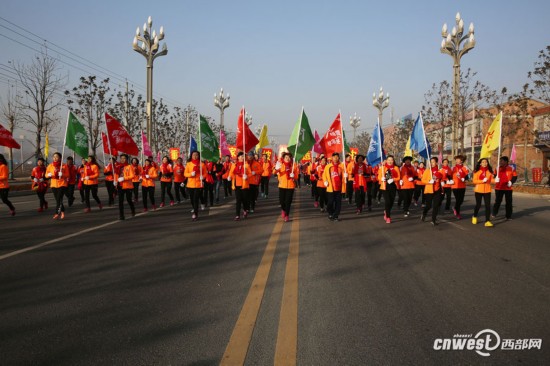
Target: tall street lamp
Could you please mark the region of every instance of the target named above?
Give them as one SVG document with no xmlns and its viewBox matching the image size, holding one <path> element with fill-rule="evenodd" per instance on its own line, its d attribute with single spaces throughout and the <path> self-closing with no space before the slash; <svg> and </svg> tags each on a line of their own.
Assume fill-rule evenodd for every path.
<svg viewBox="0 0 550 366">
<path fill-rule="evenodd" d="M 390 97 L 388 92 L 385 98 L 384 96 L 383 89 L 381 86 L 380 89 L 378 96 L 374 92 L 373 95 L 373 106 L 378 109 L 378 116 L 380 123 L 381 124 L 382 124 L 382 120 L 383 110 L 389 106 L 389 101 Z"/>
<path fill-rule="evenodd" d="M 452 156 L 457 155 L 457 137 L 459 110 L 460 66 L 461 57 L 475 47 L 474 28 L 473 22 L 469 24 L 468 35 L 464 35 L 464 22 L 459 13 L 457 13 L 455 19 L 457 24 L 452 28 L 451 33 L 448 33 L 447 24 L 443 25 L 441 34 L 443 38 L 441 42 L 441 53 L 447 54 L 451 56 L 453 60 L 453 67 L 454 71 L 453 80 L 453 107 L 452 130 Z"/>
<path fill-rule="evenodd" d="M 219 95 L 215 94 L 214 95 L 214 104 L 220 111 L 220 130 L 224 130 L 224 110 L 230 106 L 230 101 L 229 103 L 230 95 L 224 96 L 223 88 L 222 87 Z"/>
<path fill-rule="evenodd" d="M 152 146 L 156 146 L 156 138 L 155 133 L 156 127 L 153 123 L 152 111 L 153 89 L 153 63 L 156 58 L 168 54 L 166 43 L 162 44 L 162 48 L 159 53 L 160 41 L 164 39 L 164 29 L 161 25 L 159 34 L 156 34 L 156 30 L 152 30 L 152 19 L 149 15 L 147 22 L 143 26 L 143 35 L 138 26 L 133 42 L 133 50 L 144 56 L 147 62 L 147 87 L 146 104 L 147 122 L 146 131 L 147 137 L 151 142 Z"/>
<path fill-rule="evenodd" d="M 251 126 L 253 121 L 252 121 L 253 119 L 251 115 L 246 112 L 245 117 L 245 121 L 249 127 L 250 126 Z"/>
<path fill-rule="evenodd" d="M 356 135 L 356 131 L 359 126 L 360 126 L 361 118 L 356 115 L 358 114 L 354 113 L 354 116 L 350 116 L 350 124 L 353 129 L 353 140 L 355 143 Z"/>
</svg>

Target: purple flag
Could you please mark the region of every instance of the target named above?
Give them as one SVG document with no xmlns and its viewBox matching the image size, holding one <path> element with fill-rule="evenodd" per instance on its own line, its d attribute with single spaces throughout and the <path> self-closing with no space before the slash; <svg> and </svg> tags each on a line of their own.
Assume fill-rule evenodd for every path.
<svg viewBox="0 0 550 366">
<path fill-rule="evenodd" d="M 144 134 L 142 130 L 141 132 L 142 144 L 142 148 L 144 156 L 148 157 L 153 155 L 152 151 L 148 143 L 146 136 Z"/>
</svg>

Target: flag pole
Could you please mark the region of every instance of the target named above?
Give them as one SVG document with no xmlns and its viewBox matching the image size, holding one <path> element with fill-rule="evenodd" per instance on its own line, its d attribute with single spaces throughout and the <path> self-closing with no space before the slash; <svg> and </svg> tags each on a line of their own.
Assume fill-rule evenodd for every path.
<svg viewBox="0 0 550 366">
<path fill-rule="evenodd" d="M 380 118 L 378 117 L 377 122 L 378 132 L 378 136 L 379 142 L 378 140 L 379 150 L 380 163 L 379 164 L 382 168 L 383 176 L 385 176 L 384 165 L 382 164 L 383 162 L 383 158 L 382 139 L 380 122 Z"/>
<path fill-rule="evenodd" d="M 201 125 L 201 120 L 200 118 L 201 116 L 199 112 L 198 124 L 199 122 L 198 131 L 198 136 L 199 142 L 198 142 L 200 147 L 199 150 L 199 166 L 201 180 L 200 178 L 201 185 L 201 188 L 203 188 L 202 163 L 202 144 Z"/>
<path fill-rule="evenodd" d="M 347 170 L 345 160 L 345 140 L 343 130 L 343 126 L 341 114 L 341 110 L 339 110 L 339 116 L 341 129 L 342 147 L 342 163 L 344 167 L 344 172 L 343 176 L 344 180 L 344 184 L 347 184 L 347 180 L 346 176 Z"/>
<path fill-rule="evenodd" d="M 433 175 L 431 163 L 431 158 L 429 148 L 427 143 L 426 134 L 424 128 L 422 116 L 421 112 L 419 113 L 420 117 L 420 121 L 421 123 L 424 140 L 426 151 L 426 152 L 430 166 L 430 172 L 431 178 L 433 181 Z"/>
<path fill-rule="evenodd" d="M 64 154 L 65 147 L 66 141 L 66 139 L 68 127 L 70 115 L 70 109 L 68 112 L 66 127 L 63 143 L 62 150 L 61 168 L 62 169 Z"/>
<path fill-rule="evenodd" d="M 245 138 L 246 132 L 245 133 L 246 114 L 244 104 L 242 107 L 243 116 L 242 121 L 242 127 L 241 125 L 242 130 L 243 142 L 244 162 L 243 166 L 244 168 L 244 172 L 242 173 L 246 172 L 247 160 L 247 154 L 245 142 Z"/>
<path fill-rule="evenodd" d="M 502 132 L 502 119 L 503 121 L 502 115 L 502 111 L 499 113 L 500 117 L 499 136 L 499 143 L 497 161 L 498 161 L 497 166 L 496 177 L 498 177 L 500 165 L 501 148 Z"/>
<path fill-rule="evenodd" d="M 291 173 L 294 173 L 294 169 L 295 165 L 297 151 L 298 147 L 299 139 L 301 128 L 302 120 L 304 111 L 304 107 L 302 105 L 302 110 L 300 115 L 299 126 L 297 133 L 297 139 L 295 149 L 295 153 L 293 157 L 293 161 Z"/>
<path fill-rule="evenodd" d="M 141 162 L 143 165 L 144 161 L 144 150 L 143 131 L 141 128 Z"/>
<path fill-rule="evenodd" d="M 105 150 L 103 142 L 103 138 L 102 140 L 102 151 L 104 167 L 108 167 L 106 165 L 105 154 L 104 150 Z"/>
</svg>

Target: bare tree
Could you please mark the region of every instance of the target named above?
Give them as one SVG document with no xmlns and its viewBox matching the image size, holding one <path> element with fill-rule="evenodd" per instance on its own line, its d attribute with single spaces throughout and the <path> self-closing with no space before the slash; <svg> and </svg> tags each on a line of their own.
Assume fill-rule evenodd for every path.
<svg viewBox="0 0 550 366">
<path fill-rule="evenodd" d="M 23 97 L 18 101 L 22 114 L 22 120 L 30 125 L 35 135 L 35 158 L 42 157 L 41 146 L 42 135 L 48 127 L 56 119 L 48 118 L 49 114 L 54 113 L 62 100 L 60 93 L 66 82 L 66 78 L 58 75 L 59 69 L 56 60 L 48 56 L 45 51 L 35 56 L 30 64 L 14 63 L 13 68 L 18 78 L 18 82 L 23 86 Z"/>
<path fill-rule="evenodd" d="M 95 156 L 101 142 L 100 129 L 103 119 L 104 114 L 108 109 L 112 101 L 112 94 L 110 93 L 109 78 L 96 82 L 97 76 L 89 76 L 87 77 L 80 77 L 80 84 L 71 90 L 66 90 L 65 93 L 70 110 L 74 112 L 84 123 L 88 132 L 90 147 Z"/>
<path fill-rule="evenodd" d="M 452 87 L 447 81 L 443 81 L 438 84 L 433 84 L 431 89 L 424 95 L 426 104 L 422 106 L 423 119 L 427 123 L 436 123 L 440 124 L 441 128 L 437 129 L 434 135 L 437 140 L 437 143 L 444 148 L 445 144 L 445 129 L 451 125 L 452 115 Z"/>
<path fill-rule="evenodd" d="M 12 135 L 19 122 L 20 112 L 20 108 L 17 99 L 19 96 L 11 90 L 13 88 L 8 88 L 7 92 L 7 96 L 5 100 L 1 104 L 1 112 L 3 117 L 7 120 L 8 124 L 7 130 L 8 129 Z M 12 148 L 9 148 L 9 178 L 13 180 L 13 152 Z"/>
<path fill-rule="evenodd" d="M 528 72 L 528 77 L 532 82 L 532 87 L 528 90 L 530 95 L 550 105 L 550 45 L 544 49 L 539 51 L 538 59 L 534 65 L 534 70 Z"/>
</svg>

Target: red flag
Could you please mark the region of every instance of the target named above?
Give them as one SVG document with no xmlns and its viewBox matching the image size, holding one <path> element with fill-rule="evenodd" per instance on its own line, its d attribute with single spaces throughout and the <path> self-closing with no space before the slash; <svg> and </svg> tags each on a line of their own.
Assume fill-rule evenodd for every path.
<svg viewBox="0 0 550 366">
<path fill-rule="evenodd" d="M 102 132 L 101 135 L 102 133 L 103 150 L 105 154 L 109 154 L 109 147 L 106 134 Z M 118 155 L 118 151 L 113 147 L 111 147 L 111 155 L 116 156 Z"/>
<path fill-rule="evenodd" d="M 344 149 L 344 143 L 342 134 L 342 130 L 340 114 L 338 114 L 336 118 L 328 130 L 323 137 L 319 142 L 319 144 L 322 148 L 324 152 L 328 157 L 337 152 L 342 153 Z"/>
<path fill-rule="evenodd" d="M 20 149 L 20 145 L 17 142 L 13 137 L 9 130 L 5 129 L 1 124 L 0 126 L 0 146 L 5 146 L 9 148 L 11 148 Z"/>
<path fill-rule="evenodd" d="M 136 143 L 120 123 L 120 122 L 111 116 L 109 114 L 105 113 L 106 126 L 111 148 L 114 148 L 118 151 L 131 155 L 137 156 L 139 153 L 139 149 Z"/>
<path fill-rule="evenodd" d="M 246 153 L 257 145 L 259 141 L 250 129 L 246 123 L 245 118 L 245 111 L 244 106 L 241 110 L 238 120 L 236 143 L 236 147 Z"/>
</svg>

